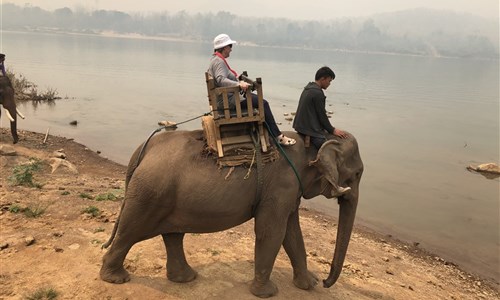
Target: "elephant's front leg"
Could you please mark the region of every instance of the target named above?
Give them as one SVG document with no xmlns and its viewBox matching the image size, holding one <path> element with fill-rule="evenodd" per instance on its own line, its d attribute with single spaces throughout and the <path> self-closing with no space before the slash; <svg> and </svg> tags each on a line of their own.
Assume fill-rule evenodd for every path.
<svg viewBox="0 0 500 300">
<path fill-rule="evenodd" d="M 298 288 L 306 290 L 314 288 L 318 282 L 317 276 L 307 270 L 307 266 L 306 253 L 302 234 L 299 222 L 299 218 L 298 209 L 289 217 L 288 221 L 287 228 L 283 244 L 285 250 L 290 259 L 293 269 L 294 283 Z"/>
<path fill-rule="evenodd" d="M 271 209 L 266 207 L 264 208 L 261 207 L 261 211 L 256 214 L 255 221 L 255 232 L 256 236 L 255 249 L 255 276 L 250 289 L 252 293 L 256 296 L 263 298 L 274 296 L 278 291 L 277 287 L 270 279 L 271 272 L 276 258 L 282 243 L 285 235 L 287 218 L 277 216 L 276 212 Z"/>
<path fill-rule="evenodd" d="M 11 134 L 13 138 L 13 144 L 16 144 L 18 141 L 19 140 L 17 132 L 17 114 L 16 116 L 15 111 L 14 109 L 14 113 L 13 117 L 14 121 L 12 122 L 10 122 Z"/>
<path fill-rule="evenodd" d="M 17 143 L 19 139 L 17 133 L 17 121 L 16 106 L 14 98 L 14 91 L 12 88 L 8 87 L 2 91 L 2 95 L 3 99 L 2 104 L 4 108 L 6 111 L 7 118 L 10 120 L 10 124 L 11 132 L 13 139 L 13 143 L 15 144 Z"/>
<path fill-rule="evenodd" d="M 190 267 L 186 260 L 184 251 L 183 247 L 183 243 L 184 233 L 169 233 L 167 234 L 162 234 L 166 249 L 167 253 L 167 262 L 166 266 L 167 272 L 167 278 L 172 281 L 181 283 L 184 282 L 189 282 L 193 280 L 197 277 L 197 273 Z"/>
</svg>

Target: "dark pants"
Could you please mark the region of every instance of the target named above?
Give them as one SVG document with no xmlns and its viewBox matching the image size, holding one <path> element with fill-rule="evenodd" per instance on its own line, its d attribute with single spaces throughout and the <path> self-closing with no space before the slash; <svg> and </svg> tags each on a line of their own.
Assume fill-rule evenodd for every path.
<svg viewBox="0 0 500 300">
<path fill-rule="evenodd" d="M 334 138 L 333 137 L 333 135 L 325 133 L 325 136 L 321 137 L 317 137 L 309 136 L 310 138 L 310 143 L 312 144 L 319 150 L 324 143 L 330 139 Z M 307 135 L 299 132 L 299 133 L 303 138 Z"/>
<path fill-rule="evenodd" d="M 319 150 L 321 147 L 327 140 L 325 137 L 320 138 L 311 136 L 310 138 L 310 142 Z"/>
<path fill-rule="evenodd" d="M 273 115 L 270 108 L 268 101 L 264 99 L 263 101 L 264 107 L 264 111 L 265 121 L 269 127 L 272 134 L 276 137 L 282 134 L 278 127 L 276 123 Z M 258 108 L 258 96 L 254 94 L 252 94 L 252 104 L 254 108 Z M 247 108 L 247 103 L 245 98 L 241 103 L 241 107 L 243 108 Z"/>
</svg>

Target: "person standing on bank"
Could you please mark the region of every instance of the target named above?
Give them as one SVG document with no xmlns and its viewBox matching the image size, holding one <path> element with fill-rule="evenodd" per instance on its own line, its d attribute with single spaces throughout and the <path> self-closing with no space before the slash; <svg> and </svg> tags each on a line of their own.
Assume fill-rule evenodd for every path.
<svg viewBox="0 0 500 300">
<path fill-rule="evenodd" d="M 226 59 L 229 57 L 233 46 L 237 42 L 232 40 L 227 34 L 220 34 L 215 37 L 213 42 L 214 46 L 214 53 L 209 64 L 208 73 L 215 79 L 215 84 L 219 87 L 226 87 L 239 86 L 244 93 L 250 85 L 247 82 L 238 80 L 238 74 L 229 65 Z M 280 131 L 276 123 L 270 108 L 268 101 L 264 99 L 264 109 L 265 121 L 269 126 L 271 132 L 277 139 L 280 144 L 288 146 L 296 143 L 295 139 L 287 137 Z M 234 108 L 236 101 L 241 101 L 239 94 L 233 94 L 228 95 L 230 107 Z M 252 93 L 252 103 L 254 107 L 258 106 L 258 96 Z M 219 108 L 223 108 L 222 96 L 218 101 Z M 246 106 L 246 99 L 241 103 L 242 107 Z"/>
<path fill-rule="evenodd" d="M 305 86 L 300 98 L 293 124 L 293 128 L 300 134 L 310 136 L 311 143 L 318 149 L 327 141 L 329 135 L 333 135 L 342 138 L 347 138 L 348 134 L 341 130 L 332 126 L 327 116 L 326 109 L 326 97 L 323 90 L 327 89 L 335 78 L 334 72 L 328 67 L 324 66 L 319 69 L 316 73 L 314 82 L 310 82 Z"/>
</svg>

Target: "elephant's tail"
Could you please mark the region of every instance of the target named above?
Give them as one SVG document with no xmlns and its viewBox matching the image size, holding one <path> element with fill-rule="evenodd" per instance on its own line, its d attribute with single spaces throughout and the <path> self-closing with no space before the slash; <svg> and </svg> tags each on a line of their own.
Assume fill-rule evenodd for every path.
<svg viewBox="0 0 500 300">
<path fill-rule="evenodd" d="M 121 207 L 120 212 L 117 219 L 115 223 L 110 237 L 106 243 L 102 245 L 102 247 L 100 248 L 104 249 L 109 247 L 113 241 L 116 234 L 122 211 L 123 211 L 124 206 L 125 202 L 125 199 L 123 199 Z"/>
<path fill-rule="evenodd" d="M 102 249 L 108 248 L 111 244 L 113 241 L 116 234 L 117 230 L 121 217 L 121 215 L 123 211 L 126 199 L 126 195 L 122 202 L 119 215 L 114 225 L 111 235 L 109 239 L 106 243 L 102 245 Z M 127 194 L 128 186 L 128 184 L 135 170 L 138 165 L 139 161 L 137 161 L 135 165 L 130 168 L 127 172 L 125 183 L 125 195 Z M 133 159 L 136 154 L 134 152 Z"/>
<path fill-rule="evenodd" d="M 127 193 L 128 185 L 133 174 L 136 169 L 140 163 L 143 155 L 142 155 L 145 148 L 151 137 L 158 131 L 154 131 L 140 149 L 135 151 L 131 158 L 128 170 L 127 171 L 125 182 L 125 196 Z M 102 245 L 102 249 L 108 248 L 112 243 L 116 234 L 117 230 L 124 207 L 126 199 L 126 195 L 121 205 L 120 212 L 116 221 L 110 237 L 106 243 Z"/>
<path fill-rule="evenodd" d="M 127 173 L 125 183 L 125 195 L 127 194 L 128 184 L 135 170 L 139 165 L 143 157 L 144 150 L 152 137 L 162 129 L 165 127 L 160 127 L 152 132 L 146 141 L 142 145 L 139 150 L 138 148 L 132 156 Z M 113 241 L 116 234 L 119 223 L 124 207 L 126 199 L 126 195 L 121 206 L 120 212 L 114 226 L 113 230 L 109 239 L 106 243 L 102 245 L 102 249 L 108 248 Z M 135 164 L 132 164 L 135 160 Z"/>
</svg>

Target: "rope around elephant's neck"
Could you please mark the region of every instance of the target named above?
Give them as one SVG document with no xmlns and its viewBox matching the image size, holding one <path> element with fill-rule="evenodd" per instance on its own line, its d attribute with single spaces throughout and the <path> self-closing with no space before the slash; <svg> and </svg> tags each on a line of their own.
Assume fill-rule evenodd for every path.
<svg viewBox="0 0 500 300">
<path fill-rule="evenodd" d="M 271 131 L 270 127 L 269 126 L 266 122 L 264 122 L 269 133 L 275 143 L 280 151 L 287 161 L 292 168 L 297 179 L 298 180 L 301 193 L 299 196 L 299 198 L 303 196 L 304 194 L 304 189 L 299 175 L 293 163 L 286 154 L 286 153 L 281 145 L 277 139 Z"/>
</svg>

